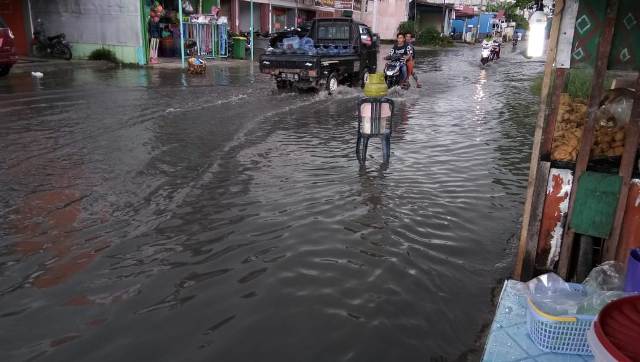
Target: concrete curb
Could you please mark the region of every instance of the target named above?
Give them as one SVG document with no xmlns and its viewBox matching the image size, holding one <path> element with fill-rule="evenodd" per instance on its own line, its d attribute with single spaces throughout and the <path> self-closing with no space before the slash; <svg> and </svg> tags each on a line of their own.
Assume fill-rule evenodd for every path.
<svg viewBox="0 0 640 362">
<path fill-rule="evenodd" d="M 11 74 L 15 74 L 37 72 L 42 72 L 42 73 L 82 69 L 111 69 L 117 67 L 117 65 L 109 62 L 103 61 L 73 60 L 69 61 L 61 60 L 39 59 L 21 59 L 11 68 Z"/>
<path fill-rule="evenodd" d="M 235 68 L 239 68 L 246 67 L 250 66 L 251 62 L 250 60 L 227 59 L 229 60 L 207 60 L 207 67 L 214 67 Z M 150 64 L 142 66 L 151 69 L 181 69 L 181 63 L 178 61 L 165 62 L 167 63 Z M 257 65 L 257 59 L 253 62 Z M 185 70 L 186 68 L 186 61 L 185 63 Z"/>
<path fill-rule="evenodd" d="M 75 60 L 68 61 L 56 59 L 22 58 L 11 68 L 11 74 L 21 74 L 35 72 L 49 73 L 56 72 L 83 69 L 104 70 L 109 69 L 138 69 L 170 69 L 181 70 L 181 63 L 172 58 L 172 61 L 157 64 L 139 65 L 120 65 L 105 61 Z M 250 60 L 245 60 L 230 59 L 226 60 L 207 60 L 207 66 L 214 68 L 245 68 L 250 66 Z"/>
</svg>

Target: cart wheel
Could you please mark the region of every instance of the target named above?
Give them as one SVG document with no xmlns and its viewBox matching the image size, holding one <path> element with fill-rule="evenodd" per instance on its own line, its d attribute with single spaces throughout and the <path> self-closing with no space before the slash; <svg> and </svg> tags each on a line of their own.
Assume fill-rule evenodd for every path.
<svg viewBox="0 0 640 362">
<path fill-rule="evenodd" d="M 326 85 L 326 89 L 329 95 L 333 94 L 337 91 L 338 85 L 338 80 L 336 75 L 335 72 L 329 75 L 327 79 Z"/>
</svg>

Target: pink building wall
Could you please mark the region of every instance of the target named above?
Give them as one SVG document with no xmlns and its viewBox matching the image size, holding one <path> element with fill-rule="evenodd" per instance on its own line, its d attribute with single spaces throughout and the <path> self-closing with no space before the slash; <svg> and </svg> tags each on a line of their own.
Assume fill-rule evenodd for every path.
<svg viewBox="0 0 640 362">
<path fill-rule="evenodd" d="M 407 20 L 408 8 L 408 0 L 374 0 L 378 2 L 377 15 L 377 20 L 374 25 L 373 16 L 373 3 L 369 2 L 367 11 L 362 13 L 362 21 L 371 27 L 373 27 L 374 32 L 378 33 L 381 39 L 395 39 L 398 26 L 400 23 Z"/>
</svg>

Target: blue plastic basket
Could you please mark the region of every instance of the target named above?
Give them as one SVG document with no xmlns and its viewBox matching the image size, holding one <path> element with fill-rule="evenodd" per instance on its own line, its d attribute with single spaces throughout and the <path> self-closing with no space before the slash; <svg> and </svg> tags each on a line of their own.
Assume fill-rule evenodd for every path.
<svg viewBox="0 0 640 362">
<path fill-rule="evenodd" d="M 593 322 L 595 316 L 583 315 L 553 316 L 545 313 L 535 306 L 529 298 L 528 303 L 527 324 L 530 335 L 535 344 L 544 351 L 570 354 L 591 355 L 592 353 L 588 344 L 587 337 L 587 333 Z M 584 293 L 584 288 L 579 284 L 569 283 L 571 289 Z"/>
</svg>

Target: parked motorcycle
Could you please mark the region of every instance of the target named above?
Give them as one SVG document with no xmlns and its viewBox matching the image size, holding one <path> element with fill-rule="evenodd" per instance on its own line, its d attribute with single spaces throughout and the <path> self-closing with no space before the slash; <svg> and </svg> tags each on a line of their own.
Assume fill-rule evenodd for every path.
<svg viewBox="0 0 640 362">
<path fill-rule="evenodd" d="M 64 33 L 60 33 L 49 37 L 46 34 L 42 21 L 38 20 L 33 36 L 32 43 L 33 54 L 37 57 L 43 57 L 50 56 L 67 60 L 71 60 L 72 55 L 70 42 L 66 41 L 66 37 Z"/>
<path fill-rule="evenodd" d="M 385 82 L 388 88 L 390 89 L 396 86 L 401 86 L 402 89 L 409 89 L 410 85 L 408 81 L 403 82 L 401 71 L 401 67 L 404 62 L 402 55 L 394 55 L 384 58 L 388 61 L 385 66 L 384 70 L 384 74 Z"/>
</svg>

